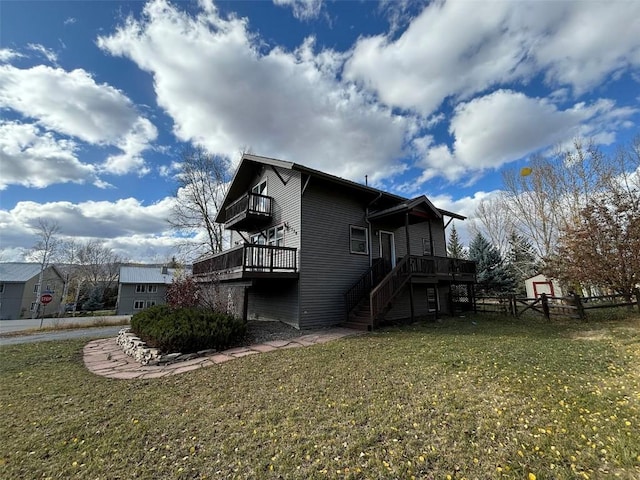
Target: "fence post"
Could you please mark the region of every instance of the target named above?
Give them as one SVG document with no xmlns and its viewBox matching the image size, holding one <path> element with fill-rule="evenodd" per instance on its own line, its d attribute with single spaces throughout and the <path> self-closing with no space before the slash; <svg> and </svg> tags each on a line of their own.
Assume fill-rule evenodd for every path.
<svg viewBox="0 0 640 480">
<path fill-rule="evenodd" d="M 510 298 L 511 312 L 512 316 L 516 317 L 517 319 L 518 313 L 517 315 L 517 310 L 516 295 L 511 293 Z"/>
<path fill-rule="evenodd" d="M 548 299 L 546 293 L 542 293 L 541 296 L 541 302 L 542 308 L 544 315 L 549 322 L 550 320 L 550 312 L 549 308 Z"/>
<path fill-rule="evenodd" d="M 576 308 L 579 318 L 583 320 L 586 319 L 586 313 L 582 303 L 581 297 L 576 293 L 574 291 L 573 296 L 573 301 L 576 307 Z"/>
</svg>

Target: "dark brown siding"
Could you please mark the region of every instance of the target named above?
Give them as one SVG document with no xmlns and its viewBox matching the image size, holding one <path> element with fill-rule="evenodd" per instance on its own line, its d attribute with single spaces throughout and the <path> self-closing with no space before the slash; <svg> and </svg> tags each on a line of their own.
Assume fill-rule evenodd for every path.
<svg viewBox="0 0 640 480">
<path fill-rule="evenodd" d="M 302 197 L 302 241 L 300 275 L 300 328 L 308 328 L 339 324 L 345 320 L 345 312 L 344 293 L 369 266 L 369 255 L 350 254 L 350 225 L 368 227 L 365 218 L 366 200 L 358 198 L 353 192 L 346 193 L 342 191 L 334 190 L 313 178 L 309 183 Z"/>
<path fill-rule="evenodd" d="M 298 280 L 280 280 L 278 281 L 262 281 L 253 286 L 249 290 L 248 313 L 248 319 L 265 320 L 278 320 L 292 325 L 298 327 Z"/>
</svg>

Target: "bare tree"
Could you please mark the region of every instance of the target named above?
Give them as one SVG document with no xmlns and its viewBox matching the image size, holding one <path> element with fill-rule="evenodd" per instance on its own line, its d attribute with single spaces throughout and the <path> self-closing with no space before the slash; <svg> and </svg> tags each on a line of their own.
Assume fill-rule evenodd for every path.
<svg viewBox="0 0 640 480">
<path fill-rule="evenodd" d="M 178 176 L 178 187 L 175 198 L 175 202 L 169 222 L 174 229 L 191 234 L 204 231 L 205 239 L 194 247 L 200 253 L 213 253 L 223 250 L 223 226 L 214 222 L 224 198 L 230 181 L 229 164 L 224 158 L 210 154 L 200 147 L 194 147 L 183 151 L 181 158 L 181 167 Z"/>
<path fill-rule="evenodd" d="M 40 265 L 40 270 L 37 288 L 36 289 L 34 302 L 36 306 L 32 311 L 32 318 L 35 318 L 38 313 L 41 304 L 40 300 L 42 292 L 42 288 L 44 273 L 51 263 L 53 259 L 58 252 L 61 242 L 59 236 L 60 228 L 57 222 L 51 222 L 45 219 L 39 218 L 36 233 L 39 239 L 32 249 L 32 256 Z"/>
<path fill-rule="evenodd" d="M 489 239 L 490 243 L 498 249 L 503 255 L 508 251 L 509 245 L 509 236 L 514 229 L 514 225 L 508 207 L 504 194 L 501 193 L 495 196 L 481 200 L 475 212 L 471 225 L 471 230 L 474 235 L 480 234 Z"/>
<path fill-rule="evenodd" d="M 65 260 L 69 265 L 69 275 L 74 285 L 74 303 L 77 304 L 84 285 L 99 288 L 104 292 L 112 291 L 117 282 L 120 265 L 126 260 L 98 240 L 91 240 L 83 242 L 70 241 L 65 243 Z"/>
<path fill-rule="evenodd" d="M 560 190 L 556 184 L 556 166 L 553 160 L 537 155 L 531 158 L 529 163 L 532 173 L 525 177 L 515 170 L 504 171 L 503 178 L 504 192 L 501 198 L 503 211 L 508 216 L 513 227 L 510 231 L 506 232 L 507 237 L 515 232 L 530 240 L 539 258 L 545 258 L 552 252 L 557 242 L 559 222 L 558 217 L 560 207 L 559 194 Z"/>
</svg>

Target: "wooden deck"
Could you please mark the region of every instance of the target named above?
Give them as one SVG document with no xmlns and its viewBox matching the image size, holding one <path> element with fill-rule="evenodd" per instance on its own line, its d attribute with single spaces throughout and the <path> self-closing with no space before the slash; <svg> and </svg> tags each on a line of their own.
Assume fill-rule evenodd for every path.
<svg viewBox="0 0 640 480">
<path fill-rule="evenodd" d="M 193 268 L 193 275 L 203 280 L 209 280 L 216 279 L 220 281 L 225 281 L 245 279 L 270 278 L 298 278 L 297 261 L 297 249 L 293 248 L 253 244 L 245 244 L 208 257 L 194 263 Z"/>
</svg>

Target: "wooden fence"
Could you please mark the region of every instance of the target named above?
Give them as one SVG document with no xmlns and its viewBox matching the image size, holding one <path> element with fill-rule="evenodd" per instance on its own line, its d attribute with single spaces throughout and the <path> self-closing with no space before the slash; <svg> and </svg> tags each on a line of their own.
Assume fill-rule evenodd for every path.
<svg viewBox="0 0 640 480">
<path fill-rule="evenodd" d="M 640 309 L 640 290 L 636 290 L 630 299 L 622 295 L 609 295 L 584 297 L 574 294 L 564 297 L 556 297 L 543 294 L 537 298 L 525 298 L 514 295 L 492 296 L 475 296 L 473 300 L 473 310 L 478 312 L 504 314 L 518 317 L 527 312 L 541 314 L 549 320 L 553 317 L 564 317 L 586 319 L 589 310 L 625 307 L 633 308 L 634 306 Z"/>
</svg>

